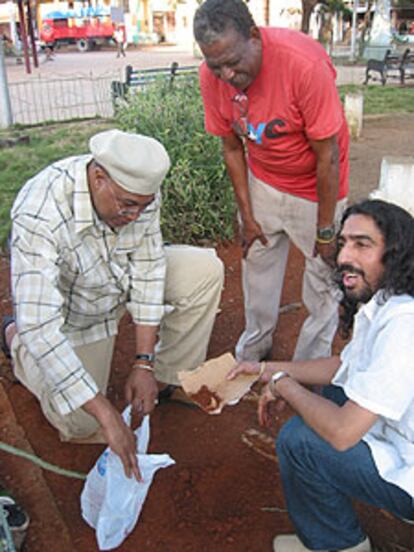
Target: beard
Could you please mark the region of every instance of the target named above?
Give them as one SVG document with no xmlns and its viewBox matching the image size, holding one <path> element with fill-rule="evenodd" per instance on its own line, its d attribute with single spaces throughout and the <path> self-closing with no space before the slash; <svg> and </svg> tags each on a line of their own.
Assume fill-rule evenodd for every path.
<svg viewBox="0 0 414 552">
<path fill-rule="evenodd" d="M 349 264 L 342 264 L 337 266 L 334 275 L 334 279 L 339 286 L 348 304 L 357 306 L 362 303 L 368 303 L 375 293 L 376 292 L 368 282 L 366 279 L 365 274 L 362 270 L 356 268 Z M 358 289 L 351 289 L 344 286 L 342 277 L 344 272 L 349 272 L 361 276 L 364 285 Z"/>
<path fill-rule="evenodd" d="M 364 280 L 364 285 L 361 289 L 357 290 L 351 290 L 343 287 L 343 292 L 348 301 L 357 304 L 368 303 L 375 293 L 375 292 L 368 283 Z"/>
</svg>

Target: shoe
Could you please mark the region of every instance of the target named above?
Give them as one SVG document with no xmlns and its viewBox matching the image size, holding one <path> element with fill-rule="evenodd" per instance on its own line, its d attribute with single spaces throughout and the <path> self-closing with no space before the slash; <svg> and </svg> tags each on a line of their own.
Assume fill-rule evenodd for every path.
<svg viewBox="0 0 414 552">
<path fill-rule="evenodd" d="M 16 550 L 20 550 L 26 535 L 30 520 L 28 515 L 3 488 L 0 492 L 0 504 L 3 509 L 6 519 Z M 3 528 L 1 539 L 7 540 L 4 528 Z"/>
<path fill-rule="evenodd" d="M 312 552 L 311 549 L 306 548 L 302 543 L 299 538 L 295 535 L 281 535 L 276 537 L 273 542 L 273 552 Z M 357 545 L 353 547 L 345 549 L 338 550 L 338 552 L 371 552 L 371 548 L 370 543 L 368 538 Z"/>
<path fill-rule="evenodd" d="M 198 408 L 198 405 L 191 400 L 186 394 L 180 386 L 169 384 L 159 391 L 158 396 L 158 404 L 175 403 L 191 408 Z"/>
<path fill-rule="evenodd" d="M 10 349 L 7 343 L 6 338 L 6 332 L 7 328 L 10 324 L 14 323 L 14 319 L 12 316 L 6 315 L 5 315 L 2 320 L 0 334 L 0 347 L 3 353 L 7 359 L 11 359 L 11 356 Z"/>
</svg>

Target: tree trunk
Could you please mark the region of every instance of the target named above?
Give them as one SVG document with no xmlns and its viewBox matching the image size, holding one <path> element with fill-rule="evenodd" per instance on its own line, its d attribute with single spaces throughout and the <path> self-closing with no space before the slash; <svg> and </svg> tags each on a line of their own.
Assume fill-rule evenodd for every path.
<svg viewBox="0 0 414 552">
<path fill-rule="evenodd" d="M 367 39 L 367 34 L 371 27 L 371 9 L 373 0 L 367 0 L 367 9 L 363 20 L 363 24 L 360 30 L 361 31 L 359 39 L 359 57 L 362 57 Z"/>
<path fill-rule="evenodd" d="M 318 0 L 302 0 L 302 14 L 301 31 L 307 34 L 309 33 L 310 19 L 312 13 L 314 8 L 318 2 Z"/>
</svg>

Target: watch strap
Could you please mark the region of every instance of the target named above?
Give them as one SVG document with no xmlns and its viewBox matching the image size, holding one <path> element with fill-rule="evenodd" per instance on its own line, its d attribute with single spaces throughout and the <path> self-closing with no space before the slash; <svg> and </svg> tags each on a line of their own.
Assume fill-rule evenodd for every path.
<svg viewBox="0 0 414 552">
<path fill-rule="evenodd" d="M 319 227 L 317 228 L 316 237 L 316 241 L 323 244 L 327 243 L 331 243 L 335 238 L 335 228 L 334 224 L 326 227 Z"/>
<path fill-rule="evenodd" d="M 285 377 L 290 377 L 288 373 L 285 371 L 281 370 L 276 372 L 272 375 L 269 383 L 269 387 L 271 392 L 274 396 L 278 395 L 276 390 L 275 387 L 276 383 L 281 379 Z"/>
<path fill-rule="evenodd" d="M 135 360 L 143 361 L 147 361 L 148 362 L 153 363 L 155 359 L 155 357 L 154 353 L 137 353 L 135 356 Z"/>
</svg>

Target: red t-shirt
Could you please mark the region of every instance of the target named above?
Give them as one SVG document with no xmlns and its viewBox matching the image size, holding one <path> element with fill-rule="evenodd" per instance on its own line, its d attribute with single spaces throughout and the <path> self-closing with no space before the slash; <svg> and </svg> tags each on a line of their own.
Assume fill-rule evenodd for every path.
<svg viewBox="0 0 414 552">
<path fill-rule="evenodd" d="M 318 201 L 316 186 L 316 157 L 307 139 L 318 140 L 337 135 L 340 153 L 340 183 L 338 199 L 344 198 L 348 192 L 349 164 L 348 156 L 349 144 L 349 134 L 335 83 L 336 72 L 329 57 L 321 45 L 305 34 L 287 29 L 261 28 L 262 46 L 262 64 L 259 74 L 245 92 L 247 99 L 247 117 L 249 133 L 255 140 L 246 139 L 249 168 L 256 177 L 282 191 L 314 201 Z M 241 114 L 233 99 L 240 91 L 217 78 L 204 62 L 200 69 L 200 83 L 205 111 L 205 127 L 208 133 L 224 137 L 233 133 L 233 124 Z"/>
</svg>

